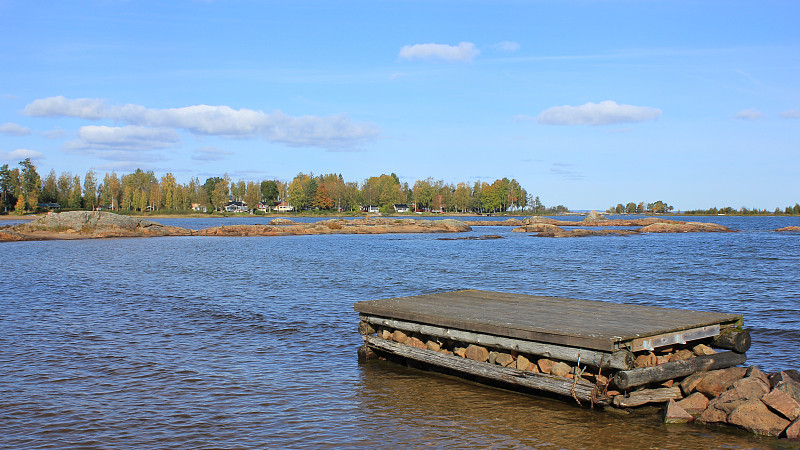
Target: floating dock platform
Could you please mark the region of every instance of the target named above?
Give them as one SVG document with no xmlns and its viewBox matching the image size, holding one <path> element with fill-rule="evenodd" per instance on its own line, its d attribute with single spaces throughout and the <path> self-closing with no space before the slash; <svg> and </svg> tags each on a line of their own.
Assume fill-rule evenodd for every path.
<svg viewBox="0 0 800 450">
<path fill-rule="evenodd" d="M 750 344 L 749 333 L 741 330 L 744 318 L 740 315 L 583 300 L 472 290 L 357 302 L 353 307 L 360 315 L 359 331 L 366 340 L 361 355 L 393 355 L 488 380 L 551 392 L 602 405 L 609 404 L 614 396 L 688 376 L 696 372 L 729 367 L 743 363 Z M 732 351 L 718 352 L 710 347 Z"/>
</svg>

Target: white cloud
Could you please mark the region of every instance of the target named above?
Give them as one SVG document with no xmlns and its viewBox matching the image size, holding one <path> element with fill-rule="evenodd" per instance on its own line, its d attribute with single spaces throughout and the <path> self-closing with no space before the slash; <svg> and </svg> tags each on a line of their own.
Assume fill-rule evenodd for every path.
<svg viewBox="0 0 800 450">
<path fill-rule="evenodd" d="M 494 48 L 498 49 L 498 50 L 511 53 L 517 51 L 520 47 L 520 43 L 508 41 L 504 41 L 494 45 Z"/>
<path fill-rule="evenodd" d="M 649 107 L 620 104 L 609 100 L 598 103 L 591 102 L 578 106 L 572 106 L 568 105 L 548 108 L 536 117 L 536 121 L 541 124 L 552 125 L 593 125 L 593 126 L 646 121 L 656 119 L 663 113 L 660 109 Z"/>
<path fill-rule="evenodd" d="M 23 136 L 31 134 L 30 129 L 17 124 L 8 122 L 0 125 L 0 134 L 11 136 Z"/>
<path fill-rule="evenodd" d="M 443 60 L 449 62 L 470 61 L 476 57 L 480 52 L 473 43 L 467 42 L 462 42 L 455 46 L 431 43 L 424 44 L 406 45 L 400 50 L 399 57 L 410 60 L 420 59 L 423 60 Z"/>
<path fill-rule="evenodd" d="M 67 148 L 94 150 L 123 150 L 134 151 L 160 149 L 174 146 L 179 140 L 178 133 L 171 129 L 156 129 L 130 125 L 122 127 L 96 126 L 87 126 L 81 127 L 78 133 L 78 139 L 67 144 Z"/>
<path fill-rule="evenodd" d="M 735 118 L 745 120 L 757 120 L 763 117 L 762 112 L 752 108 L 740 111 L 735 115 Z"/>
<path fill-rule="evenodd" d="M 225 106 L 196 105 L 178 108 L 162 109 L 153 109 L 138 105 L 110 105 L 99 99 L 67 99 L 62 96 L 36 100 L 25 107 L 25 113 L 30 116 L 41 117 L 63 116 L 94 120 L 105 119 L 140 126 L 181 129 L 195 134 L 242 138 L 263 137 L 269 141 L 283 143 L 290 146 L 309 146 L 327 148 L 348 147 L 376 139 L 380 132 L 373 124 L 355 123 L 342 114 L 325 117 L 313 116 L 288 116 L 279 111 L 268 113 L 243 108 L 238 110 Z"/>
<path fill-rule="evenodd" d="M 19 149 L 8 152 L 0 151 L 0 160 L 17 162 L 22 161 L 27 158 L 34 159 L 44 159 L 44 154 L 40 152 L 32 150 L 26 149 Z"/>
<path fill-rule="evenodd" d="M 199 148 L 194 151 L 191 159 L 199 161 L 216 161 L 226 159 L 227 156 L 235 154 L 233 152 L 219 149 L 212 147 L 206 147 L 202 148 Z"/>
<path fill-rule="evenodd" d="M 783 112 L 779 115 L 782 117 L 785 118 L 795 119 L 800 118 L 800 110 L 788 110 Z"/>
</svg>

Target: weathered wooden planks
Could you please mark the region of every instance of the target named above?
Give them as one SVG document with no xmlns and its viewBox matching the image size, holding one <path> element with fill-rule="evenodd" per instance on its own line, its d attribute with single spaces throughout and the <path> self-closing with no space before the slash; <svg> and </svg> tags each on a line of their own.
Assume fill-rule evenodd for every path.
<svg viewBox="0 0 800 450">
<path fill-rule="evenodd" d="M 436 366 L 447 368 L 455 371 L 511 384 L 577 398 L 582 401 L 591 402 L 600 405 L 608 405 L 608 399 L 598 395 L 594 385 L 584 380 L 573 380 L 545 374 L 521 371 L 516 369 L 481 363 L 456 356 L 452 356 L 428 350 L 411 347 L 372 336 L 364 336 L 366 345 L 375 349 Z"/>
<path fill-rule="evenodd" d="M 626 351 L 604 352 L 510 338 L 441 327 L 381 317 L 362 315 L 359 325 L 359 331 L 362 335 L 375 333 L 373 326 L 381 326 L 435 337 L 455 340 L 460 342 L 513 351 L 518 351 L 547 358 L 571 362 L 578 362 L 595 367 L 611 368 L 620 370 L 631 369 L 634 363 L 632 354 Z"/>
<path fill-rule="evenodd" d="M 608 352 L 636 346 L 646 348 L 678 342 L 687 336 L 695 338 L 713 336 L 719 326 L 741 323 L 742 315 L 716 313 L 603 302 L 472 290 L 465 290 L 444 293 L 357 302 L 355 310 L 364 314 L 512 338 Z M 653 336 L 662 336 L 662 341 L 643 342 Z"/>
</svg>

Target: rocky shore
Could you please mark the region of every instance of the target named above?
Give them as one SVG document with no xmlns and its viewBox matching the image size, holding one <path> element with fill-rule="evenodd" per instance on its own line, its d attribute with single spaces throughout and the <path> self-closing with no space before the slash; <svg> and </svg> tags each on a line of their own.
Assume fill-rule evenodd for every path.
<svg viewBox="0 0 800 450">
<path fill-rule="evenodd" d="M 453 219 L 431 220 L 376 218 L 346 220 L 334 219 L 312 223 L 298 223 L 285 219 L 275 219 L 268 225 L 242 225 L 224 226 L 195 230 L 163 225 L 148 220 L 105 212 L 76 211 L 48 215 L 31 222 L 10 227 L 0 228 L 0 241 L 18 241 L 68 239 L 89 239 L 129 237 L 182 236 L 278 236 L 332 234 L 378 234 L 401 233 L 450 233 L 471 231 L 470 227 L 462 222 Z"/>
<path fill-rule="evenodd" d="M 706 370 L 713 360 L 745 361 L 746 357 L 735 352 L 718 353 L 714 347 L 722 342 L 710 339 L 706 343 L 669 346 L 652 351 L 642 351 L 635 354 L 634 370 L 615 372 L 567 361 L 469 343 L 381 326 L 373 327 L 363 321 L 359 326 L 359 332 L 364 335 L 375 334 L 378 339 L 469 360 L 494 367 L 498 366 L 512 370 L 511 375 L 526 377 L 525 373 L 543 374 L 552 379 L 564 379 L 571 388 L 571 395 L 579 404 L 583 404 L 579 398 L 608 408 L 631 410 L 647 405 L 662 405 L 664 423 L 684 423 L 693 422 L 706 425 L 733 425 L 758 435 L 783 438 L 795 441 L 800 440 L 800 375 L 795 369 L 768 374 L 755 366 L 745 367 L 734 366 L 715 370 Z M 649 383 L 633 383 L 621 374 L 667 372 L 680 365 L 701 367 L 698 371 L 685 376 L 662 378 Z"/>
<path fill-rule="evenodd" d="M 608 219 L 593 211 L 582 221 L 564 221 L 542 217 L 533 217 L 525 219 L 520 226 L 511 231 L 516 232 L 524 232 L 537 233 L 536 236 L 543 237 L 572 237 L 605 236 L 612 235 L 617 236 L 634 235 L 646 233 L 675 233 L 698 232 L 734 232 L 729 228 L 719 224 L 700 222 L 684 222 L 653 217 L 638 219 Z M 563 227 L 629 227 L 631 226 L 640 227 L 631 229 L 598 229 L 575 228 L 567 229 Z"/>
</svg>

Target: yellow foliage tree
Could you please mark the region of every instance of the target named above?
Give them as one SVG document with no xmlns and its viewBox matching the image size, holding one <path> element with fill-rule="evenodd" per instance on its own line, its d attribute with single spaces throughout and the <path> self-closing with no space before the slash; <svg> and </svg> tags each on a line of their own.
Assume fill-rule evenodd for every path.
<svg viewBox="0 0 800 450">
<path fill-rule="evenodd" d="M 15 206 L 15 213 L 19 215 L 23 215 L 25 210 L 25 199 L 23 194 L 20 194 L 17 200 L 17 202 Z"/>
</svg>

